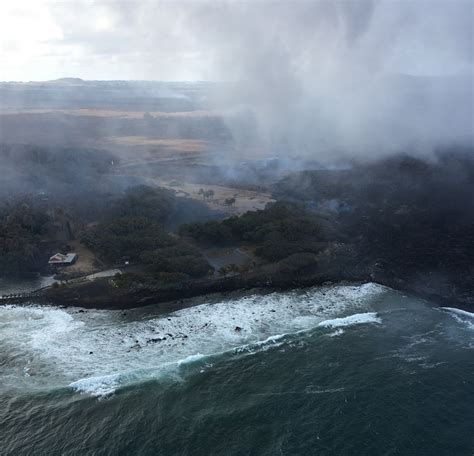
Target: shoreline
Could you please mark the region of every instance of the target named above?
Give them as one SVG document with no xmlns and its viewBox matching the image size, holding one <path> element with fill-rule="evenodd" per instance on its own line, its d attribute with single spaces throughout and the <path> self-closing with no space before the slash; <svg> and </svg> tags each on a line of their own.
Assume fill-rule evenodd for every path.
<svg viewBox="0 0 474 456">
<path fill-rule="evenodd" d="M 207 279 L 173 283 L 155 288 L 145 288 L 115 292 L 111 289 L 108 278 L 101 278 L 89 283 L 84 283 L 57 288 L 47 287 L 32 293 L 28 292 L 11 298 L 0 300 L 0 304 L 22 304 L 27 305 L 32 303 L 62 307 L 75 307 L 85 309 L 112 310 L 124 310 L 144 307 L 150 305 L 156 305 L 164 312 L 171 312 L 196 305 L 188 301 L 193 299 L 199 301 L 206 297 L 248 293 L 252 291 L 256 293 L 265 293 L 302 289 L 318 286 L 331 285 L 359 285 L 363 283 L 373 282 L 430 302 L 435 307 L 451 307 L 470 312 L 474 312 L 474 304 L 454 295 L 443 295 L 432 290 L 423 289 L 403 282 L 399 279 L 390 279 L 381 277 L 347 276 L 324 274 L 312 274 L 308 276 L 292 277 L 251 276 L 247 277 L 237 275 L 216 279 Z"/>
</svg>

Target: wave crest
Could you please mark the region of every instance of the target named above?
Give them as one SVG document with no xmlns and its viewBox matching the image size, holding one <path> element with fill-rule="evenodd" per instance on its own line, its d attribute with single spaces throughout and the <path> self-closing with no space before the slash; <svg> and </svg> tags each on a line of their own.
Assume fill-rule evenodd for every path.
<svg viewBox="0 0 474 456">
<path fill-rule="evenodd" d="M 382 321 L 375 312 L 369 312 L 365 313 L 361 313 L 352 315 L 345 317 L 332 319 L 323 321 L 318 324 L 319 327 L 332 328 L 336 328 L 350 326 L 359 324 L 363 324 L 374 323 L 378 324 L 382 323 Z"/>
</svg>

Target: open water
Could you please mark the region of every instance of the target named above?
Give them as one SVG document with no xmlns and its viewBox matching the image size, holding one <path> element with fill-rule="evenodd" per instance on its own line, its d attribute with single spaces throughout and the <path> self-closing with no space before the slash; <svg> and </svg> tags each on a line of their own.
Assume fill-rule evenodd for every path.
<svg viewBox="0 0 474 456">
<path fill-rule="evenodd" d="M 0 455 L 406 455 L 474 455 L 474 314 L 440 307 L 371 283 L 359 286 L 334 286 L 263 295 L 248 295 L 192 307 L 163 316 L 153 306 L 124 312 L 36 306 L 0 306 Z"/>
</svg>

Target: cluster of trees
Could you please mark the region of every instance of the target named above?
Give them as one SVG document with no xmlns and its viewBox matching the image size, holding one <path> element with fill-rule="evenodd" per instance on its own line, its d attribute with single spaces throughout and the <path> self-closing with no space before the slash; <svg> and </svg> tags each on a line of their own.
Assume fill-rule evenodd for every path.
<svg viewBox="0 0 474 456">
<path fill-rule="evenodd" d="M 45 252 L 42 248 L 42 238 L 47 229 L 49 218 L 43 211 L 39 211 L 26 203 L 19 204 L 11 205 L 6 204 L 0 208 L 0 273 L 5 274 L 18 274 L 22 273 L 33 272 L 44 269 Z"/>
<path fill-rule="evenodd" d="M 174 208 L 175 201 L 173 193 L 165 189 L 140 186 L 129 189 L 124 196 L 116 201 L 103 221 L 83 234 L 81 241 L 104 261 L 110 264 L 122 264 L 126 260 L 132 264 L 136 263 L 144 266 L 147 279 L 155 281 L 171 281 L 204 276 L 211 272 L 212 268 L 198 250 L 166 230 L 163 223 L 167 221 Z"/>
<path fill-rule="evenodd" d="M 175 273 L 184 274 L 194 278 L 205 276 L 213 271 L 209 264 L 201 255 L 198 249 L 182 241 L 176 241 L 173 245 L 152 251 L 143 253 L 140 258 L 150 271 L 163 274 L 171 274 Z"/>
<path fill-rule="evenodd" d="M 264 210 L 250 211 L 239 217 L 235 216 L 219 222 L 215 221 L 200 223 L 187 224 L 180 227 L 180 234 L 185 237 L 189 237 L 203 244 L 220 245 L 225 245 L 245 242 L 251 244 L 257 245 L 256 254 L 269 261 L 277 261 L 297 252 L 318 252 L 322 247 L 322 233 L 317 218 L 306 211 L 302 206 L 284 202 L 276 202 L 268 205 Z"/>
<path fill-rule="evenodd" d="M 198 192 L 199 196 L 200 195 L 205 199 L 213 198 L 215 193 L 214 192 L 212 189 L 205 190 L 202 188 L 200 188 Z"/>
<path fill-rule="evenodd" d="M 124 258 L 128 259 L 132 262 L 138 262 L 143 252 L 170 246 L 176 241 L 166 232 L 160 224 L 146 217 L 127 216 L 123 216 L 105 221 L 86 231 L 81 238 L 81 242 L 89 248 L 103 260 L 108 263 L 113 264 L 122 263 Z"/>
<path fill-rule="evenodd" d="M 186 198 L 176 197 L 175 191 L 164 188 L 141 185 L 137 185 L 128 188 L 120 197 L 116 197 L 110 202 L 109 207 L 103 211 L 103 216 L 110 218 L 114 218 L 126 216 L 143 217 L 161 223 L 167 227 L 173 229 L 179 225 L 190 220 L 208 220 L 217 216 L 203 203 Z"/>
<path fill-rule="evenodd" d="M 211 189 L 205 190 L 201 187 L 197 193 L 203 197 L 203 199 L 210 199 L 214 198 L 215 192 Z M 236 203 L 236 198 L 234 197 L 230 197 L 232 198 L 227 198 L 224 200 L 224 204 L 230 206 L 231 206 Z"/>
<path fill-rule="evenodd" d="M 109 216 L 116 218 L 125 217 L 141 217 L 156 222 L 164 223 L 168 221 L 176 205 L 176 199 L 173 191 L 162 188 L 155 188 L 143 185 L 128 188 L 123 196 L 114 202 L 110 211 Z"/>
</svg>

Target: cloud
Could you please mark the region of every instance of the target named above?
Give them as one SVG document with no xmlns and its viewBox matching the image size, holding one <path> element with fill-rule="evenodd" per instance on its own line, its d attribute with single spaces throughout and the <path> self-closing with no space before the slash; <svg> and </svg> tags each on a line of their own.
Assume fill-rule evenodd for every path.
<svg viewBox="0 0 474 456">
<path fill-rule="evenodd" d="M 387 152 L 408 147 L 415 150 L 429 150 L 437 145 L 458 142 L 472 145 L 473 12 L 474 5 L 470 0 L 404 1 L 379 0 L 335 1 L 257 1 L 253 2 L 221 1 L 152 2 L 146 1 L 78 1 L 73 2 L 45 3 L 30 2 L 8 10 L 7 22 L 10 26 L 3 38 L 1 70 L 3 78 L 35 79 L 74 76 L 90 79 L 226 80 L 235 82 L 224 97 L 215 101 L 255 116 L 261 146 L 273 151 L 322 155 L 341 153 L 362 154 L 377 150 Z M 38 23 L 24 36 L 21 32 L 25 7 L 32 16 L 38 14 Z M 236 128 L 236 141 L 246 140 Z"/>
<path fill-rule="evenodd" d="M 214 50 L 213 61 L 216 73 L 223 79 L 236 81 L 222 103 L 239 106 L 244 113 L 253 112 L 257 123 L 260 145 L 273 153 L 307 155 L 321 159 L 345 156 L 370 156 L 404 150 L 419 153 L 431 153 L 435 147 L 455 144 L 472 145 L 473 131 L 472 40 L 473 26 L 470 20 L 473 5 L 466 2 L 360 2 L 280 2 L 201 4 L 188 10 L 188 24 L 195 36 L 199 35 L 204 46 Z M 245 131 L 234 130 L 236 139 L 245 141 Z"/>
<path fill-rule="evenodd" d="M 20 1 L 7 8 L 2 16 L 1 40 L 3 56 L 12 57 L 20 46 L 27 56 L 39 59 L 46 55 L 68 55 L 69 49 L 75 49 L 65 67 L 80 68 L 80 76 L 94 78 L 95 64 L 92 70 L 86 61 L 104 58 L 108 65 L 112 61 L 118 63 L 108 72 L 100 70 L 109 79 L 117 78 L 116 70 L 121 68 L 118 79 L 166 79 L 167 74 L 180 78 L 181 70 L 198 80 L 207 75 L 210 79 L 231 79 L 242 76 L 251 68 L 244 62 L 254 53 L 262 58 L 278 54 L 290 64 L 317 66 L 320 72 L 332 66 L 341 67 L 345 61 L 351 67 L 418 73 L 443 73 L 448 68 L 458 71 L 473 69 L 473 4 L 469 1 L 449 0 L 404 2 L 387 0 L 327 1 L 258 1 L 254 2 L 218 1 L 193 1 L 171 2 L 84 0 L 53 2 L 38 0 Z M 37 70 L 39 61 L 32 67 L 25 66 L 26 79 L 36 79 L 31 74 Z M 193 74 L 180 63 L 190 63 Z M 161 59 L 174 65 L 162 65 Z M 131 68 L 138 64 L 132 75 Z"/>
</svg>

